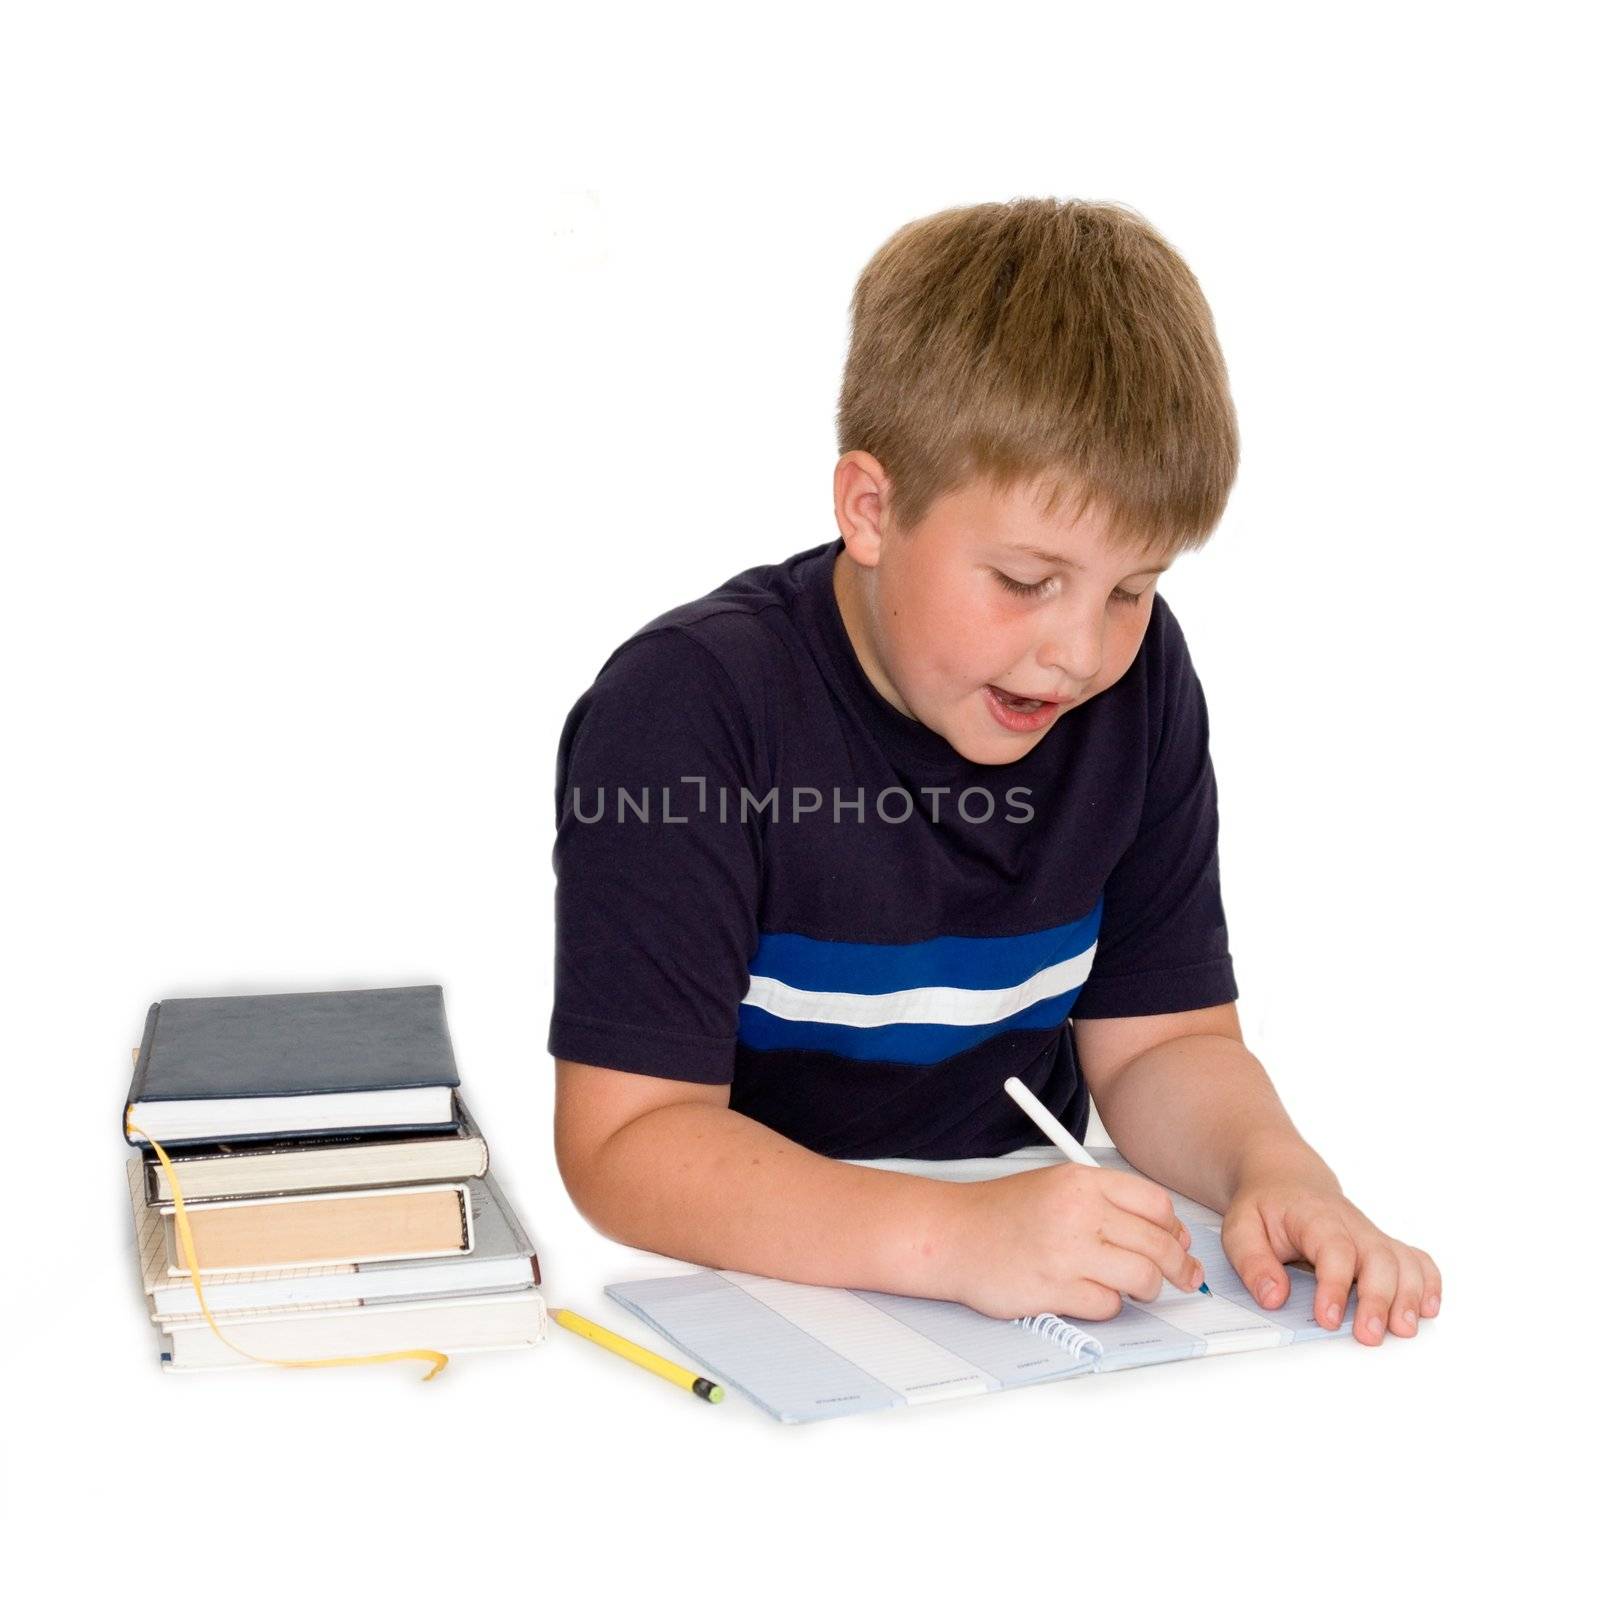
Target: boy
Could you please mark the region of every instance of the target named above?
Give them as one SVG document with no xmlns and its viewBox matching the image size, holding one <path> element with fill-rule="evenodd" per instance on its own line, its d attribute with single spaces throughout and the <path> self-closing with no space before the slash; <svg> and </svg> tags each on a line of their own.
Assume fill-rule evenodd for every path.
<svg viewBox="0 0 1600 1600">
<path fill-rule="evenodd" d="M 850 1165 L 841 1157 L 989 1155 L 1040 1141 L 1000 1085 L 1015 1073 L 1081 1138 L 1091 1095 L 1116 1146 L 1143 1173 L 1224 1213 L 1227 1255 L 1266 1308 L 1287 1297 L 1286 1259 L 1314 1264 L 1318 1321 L 1336 1328 L 1355 1280 L 1357 1340 L 1409 1335 L 1439 1308 L 1440 1276 L 1430 1257 L 1379 1232 L 1296 1132 L 1241 1034 L 1218 875 L 1216 800 L 1204 695 L 1156 578 L 1219 521 L 1237 468 L 1235 415 L 1208 307 L 1188 268 L 1137 214 L 1117 206 L 1031 199 L 945 211 L 905 226 L 882 246 L 858 281 L 838 421 L 834 542 L 742 573 L 641 628 L 614 651 L 565 722 L 557 772 L 556 1151 L 573 1202 L 605 1234 L 674 1257 L 795 1280 L 960 1300 L 996 1317 L 1045 1312 L 1096 1319 L 1201 1274 L 1159 1182 L 1070 1164 L 964 1185 Z"/>
</svg>

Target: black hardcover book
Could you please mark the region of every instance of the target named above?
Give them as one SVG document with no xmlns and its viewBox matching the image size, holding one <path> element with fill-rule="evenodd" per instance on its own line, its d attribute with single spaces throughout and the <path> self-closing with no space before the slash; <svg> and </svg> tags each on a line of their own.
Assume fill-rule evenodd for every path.
<svg viewBox="0 0 1600 1600">
<path fill-rule="evenodd" d="M 151 1006 L 125 1107 L 124 1134 L 130 1144 L 190 1145 L 376 1132 L 446 1130 L 458 1127 L 452 1096 L 459 1083 L 439 985 L 398 988 L 165 1000 Z"/>
</svg>

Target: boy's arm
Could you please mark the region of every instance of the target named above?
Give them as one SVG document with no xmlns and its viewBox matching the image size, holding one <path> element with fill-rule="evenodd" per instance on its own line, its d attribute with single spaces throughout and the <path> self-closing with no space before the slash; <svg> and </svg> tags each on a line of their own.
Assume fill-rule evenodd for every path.
<svg viewBox="0 0 1600 1600">
<path fill-rule="evenodd" d="M 962 1301 L 996 1317 L 1053 1310 L 1104 1318 L 1120 1310 L 1122 1293 L 1153 1300 L 1166 1280 L 1192 1291 L 1204 1276 L 1165 1191 L 1142 1177 L 1067 1164 L 976 1183 L 957 1183 L 862 1167 L 818 1155 L 728 1106 L 728 1086 L 683 1082 L 557 1059 L 556 1152 L 561 1175 L 579 1211 L 607 1236 L 679 1259 L 797 1281 Z"/>
<path fill-rule="evenodd" d="M 1084 1019 L 1074 1023 L 1074 1034 L 1083 1074 L 1112 1141 L 1131 1164 L 1155 1180 L 1224 1214 L 1223 1243 L 1236 1270 L 1263 1306 L 1278 1306 L 1289 1291 L 1281 1263 L 1301 1255 L 1317 1268 L 1316 1316 L 1324 1327 L 1339 1327 L 1353 1279 L 1359 1282 L 1354 1334 L 1362 1343 L 1380 1344 L 1385 1327 L 1403 1337 L 1415 1333 L 1420 1317 L 1438 1314 L 1442 1277 L 1430 1256 L 1381 1232 L 1345 1198 L 1334 1174 L 1296 1131 L 1258 1059 L 1245 1047 L 1234 1003 L 1163 1015 Z"/>
<path fill-rule="evenodd" d="M 1302 1165 L 1308 1175 L 1338 1190 L 1337 1180 L 1294 1127 L 1258 1059 L 1245 1046 L 1235 1003 L 1160 1015 L 1075 1020 L 1074 1039 L 1086 1083 L 1115 1146 L 1139 1171 L 1219 1212 L 1226 1212 L 1247 1164 L 1265 1158 Z"/>
<path fill-rule="evenodd" d="M 954 1186 L 903 1174 L 856 1167 L 817 1154 L 729 1107 L 729 1086 L 674 1081 L 557 1059 L 556 1152 L 560 1173 L 579 1211 L 607 1236 L 674 1258 L 770 1276 L 940 1298 L 951 1297 L 949 1191 Z"/>
</svg>

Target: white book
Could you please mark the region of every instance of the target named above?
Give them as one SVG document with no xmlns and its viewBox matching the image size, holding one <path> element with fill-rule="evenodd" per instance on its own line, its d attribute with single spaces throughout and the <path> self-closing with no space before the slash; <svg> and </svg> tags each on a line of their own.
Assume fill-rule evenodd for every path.
<svg viewBox="0 0 1600 1600">
<path fill-rule="evenodd" d="M 487 1145 L 459 1091 L 454 1099 L 461 1127 L 458 1134 L 399 1135 L 389 1139 L 348 1135 L 273 1145 L 242 1143 L 182 1148 L 168 1153 L 186 1201 L 237 1198 L 255 1195 L 443 1181 L 485 1176 L 490 1161 Z M 143 1160 L 143 1179 L 146 1197 L 156 1204 L 172 1200 L 171 1177 L 151 1152 Z"/>
<path fill-rule="evenodd" d="M 399 1349 L 435 1349 L 447 1355 L 473 1351 L 527 1348 L 543 1343 L 547 1330 L 546 1306 L 537 1290 L 452 1299 L 436 1299 L 253 1316 L 227 1327 L 227 1334 L 247 1355 L 223 1342 L 201 1317 L 170 1323 L 161 1334 L 161 1361 L 168 1370 L 197 1370 L 256 1365 L 259 1360 L 308 1360 L 376 1354 Z"/>
</svg>

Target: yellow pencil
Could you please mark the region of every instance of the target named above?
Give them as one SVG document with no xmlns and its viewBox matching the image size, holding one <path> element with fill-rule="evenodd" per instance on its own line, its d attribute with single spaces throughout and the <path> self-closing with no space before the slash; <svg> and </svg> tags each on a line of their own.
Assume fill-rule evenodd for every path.
<svg viewBox="0 0 1600 1600">
<path fill-rule="evenodd" d="M 724 1388 L 708 1379 L 697 1376 L 687 1369 L 569 1310 L 553 1308 L 549 1314 L 560 1325 L 688 1390 L 713 1403 L 723 1401 Z"/>
</svg>

